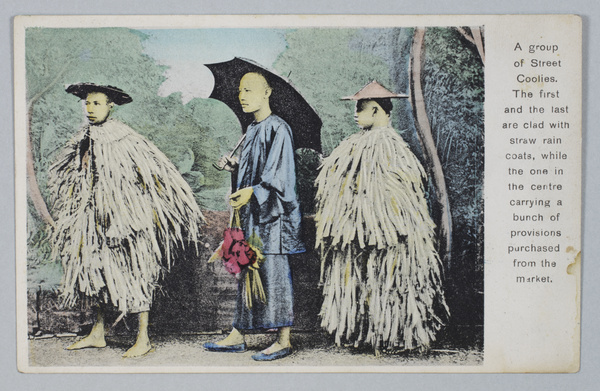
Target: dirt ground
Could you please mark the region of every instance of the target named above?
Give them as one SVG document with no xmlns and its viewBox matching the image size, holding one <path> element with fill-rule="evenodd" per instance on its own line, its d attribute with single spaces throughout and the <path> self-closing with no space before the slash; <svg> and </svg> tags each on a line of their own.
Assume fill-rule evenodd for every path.
<svg viewBox="0 0 600 391">
<path fill-rule="evenodd" d="M 292 340 L 294 347 L 293 354 L 285 358 L 271 362 L 256 362 L 250 356 L 269 345 L 274 338 L 275 334 L 255 334 L 247 336 L 248 351 L 241 353 L 217 353 L 205 351 L 202 346 L 205 342 L 221 339 L 222 335 L 208 334 L 157 336 L 150 337 L 156 350 L 142 357 L 131 359 L 124 359 L 120 356 L 134 343 L 134 336 L 115 336 L 107 337 L 107 347 L 100 349 L 86 349 L 75 351 L 68 351 L 63 349 L 80 337 L 61 337 L 37 338 L 29 340 L 29 361 L 32 371 L 37 372 L 36 367 L 44 373 L 54 367 L 60 372 L 71 372 L 80 367 L 88 367 L 89 371 L 112 372 L 119 366 L 119 371 L 132 372 L 140 371 L 149 372 L 195 372 L 202 371 L 213 372 L 230 371 L 239 372 L 240 369 L 227 369 L 234 367 L 248 367 L 247 371 L 264 371 L 273 366 L 294 367 L 294 371 L 298 370 L 319 371 L 336 371 L 336 367 L 348 366 L 375 367 L 382 371 L 398 371 L 400 366 L 477 366 L 483 364 L 483 353 L 475 349 L 432 349 L 425 353 L 385 353 L 376 358 L 371 350 L 348 347 L 336 347 L 325 334 L 317 332 L 293 333 Z M 352 370 L 360 373 L 360 367 Z M 151 370 L 142 368 L 151 366 Z"/>
</svg>

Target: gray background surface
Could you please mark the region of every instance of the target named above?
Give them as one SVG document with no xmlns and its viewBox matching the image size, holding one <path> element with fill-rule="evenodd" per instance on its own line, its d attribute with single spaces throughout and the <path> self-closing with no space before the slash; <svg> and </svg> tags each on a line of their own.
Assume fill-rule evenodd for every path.
<svg viewBox="0 0 600 391">
<path fill-rule="evenodd" d="M 600 147 L 600 135 L 596 128 L 596 106 L 600 100 L 599 41 L 600 4 L 595 0 L 517 0 L 485 1 L 465 0 L 456 3 L 449 1 L 369 0 L 360 2 L 345 0 L 262 1 L 144 0 L 99 0 L 95 2 L 68 0 L 5 0 L 0 3 L 0 75 L 1 113 L 0 132 L 2 139 L 0 146 L 0 256 L 2 262 L 0 308 L 0 353 L 1 389 L 12 390 L 173 390 L 200 389 L 319 390 L 323 389 L 366 390 L 398 389 L 407 390 L 596 390 L 600 381 L 600 334 L 597 326 L 600 321 L 600 308 L 597 304 L 600 286 L 597 282 L 600 266 L 596 255 L 599 251 L 596 233 L 600 228 L 599 208 L 594 200 L 600 187 L 597 171 L 600 155 L 595 150 Z M 255 375 L 242 374 L 164 375 L 43 375 L 19 374 L 16 367 L 15 296 L 14 206 L 14 172 L 12 30 L 13 16 L 23 14 L 68 15 L 101 14 L 282 14 L 360 14 L 577 14 L 583 17 L 583 150 L 583 264 L 581 371 L 577 374 L 521 375 L 478 375 L 316 374 L 277 374 Z"/>
</svg>

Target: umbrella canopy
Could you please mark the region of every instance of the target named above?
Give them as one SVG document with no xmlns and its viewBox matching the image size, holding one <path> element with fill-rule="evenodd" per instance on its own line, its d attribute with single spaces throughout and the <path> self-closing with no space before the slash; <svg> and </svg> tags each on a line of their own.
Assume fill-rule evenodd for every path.
<svg viewBox="0 0 600 391">
<path fill-rule="evenodd" d="M 289 80 L 273 72 L 250 60 L 237 57 L 229 61 L 211 64 L 205 64 L 213 74 L 216 83 L 209 98 L 220 100 L 229 106 L 237 116 L 242 126 L 243 133 L 254 119 L 252 114 L 244 113 L 240 104 L 238 97 L 240 80 L 246 73 L 255 72 L 262 74 L 272 88 L 272 93 L 270 97 L 270 106 L 273 113 L 279 116 L 289 124 L 293 134 L 295 148 L 309 148 L 321 153 L 321 140 L 320 133 L 322 122 L 318 115 L 300 94 Z"/>
</svg>

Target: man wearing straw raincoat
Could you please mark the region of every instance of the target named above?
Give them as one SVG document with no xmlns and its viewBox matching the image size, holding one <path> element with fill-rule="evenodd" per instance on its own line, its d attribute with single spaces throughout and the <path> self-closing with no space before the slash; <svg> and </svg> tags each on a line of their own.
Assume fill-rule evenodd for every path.
<svg viewBox="0 0 600 391">
<path fill-rule="evenodd" d="M 382 350 L 426 350 L 434 340 L 448 313 L 442 286 L 442 266 L 435 248 L 434 225 L 429 214 L 423 187 L 425 171 L 407 145 L 390 124 L 391 99 L 407 97 L 389 91 L 375 81 L 368 84 L 355 95 L 344 99 L 356 101 L 355 119 L 361 131 L 347 138 L 324 161 L 316 183 L 318 187 L 316 223 L 317 229 L 316 245 L 322 260 L 323 303 L 320 314 L 323 328 L 335 336 L 336 344 L 371 345 L 378 356 Z"/>
<path fill-rule="evenodd" d="M 152 349 L 148 335 L 148 316 L 154 293 L 161 277 L 189 243 L 196 244 L 199 228 L 204 220 L 190 188 L 175 167 L 159 149 L 128 126 L 110 117 L 114 106 L 130 103 L 133 99 L 119 88 L 88 83 L 70 85 L 66 91 L 84 100 L 88 121 L 59 154 L 49 173 L 49 187 L 53 212 L 56 222 L 52 233 L 53 255 L 62 260 L 63 267 L 62 298 L 65 305 L 70 306 L 83 299 L 98 305 L 97 320 L 88 336 L 70 345 L 67 350 L 106 347 L 104 313 L 107 307 L 115 307 L 121 314 L 138 313 L 139 325 L 136 343 L 122 356 L 133 357 L 144 355 Z"/>
</svg>

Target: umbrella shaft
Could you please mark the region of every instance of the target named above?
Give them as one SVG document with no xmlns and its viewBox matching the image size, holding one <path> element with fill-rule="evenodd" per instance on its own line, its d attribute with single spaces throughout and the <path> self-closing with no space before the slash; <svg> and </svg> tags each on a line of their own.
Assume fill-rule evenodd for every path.
<svg viewBox="0 0 600 391">
<path fill-rule="evenodd" d="M 233 157 L 235 153 L 243 143 L 246 137 L 246 133 L 245 135 L 244 133 L 234 148 L 229 155 L 229 158 L 233 158 Z M 217 164 L 213 163 L 213 167 L 214 167 L 219 170 L 223 170 L 225 166 L 226 165 L 220 166 Z"/>
<path fill-rule="evenodd" d="M 233 157 L 235 153 L 238 149 L 243 143 L 246 137 L 246 133 L 245 135 L 244 133 L 234 148 L 231 152 L 229 156 L 231 158 Z"/>
</svg>

